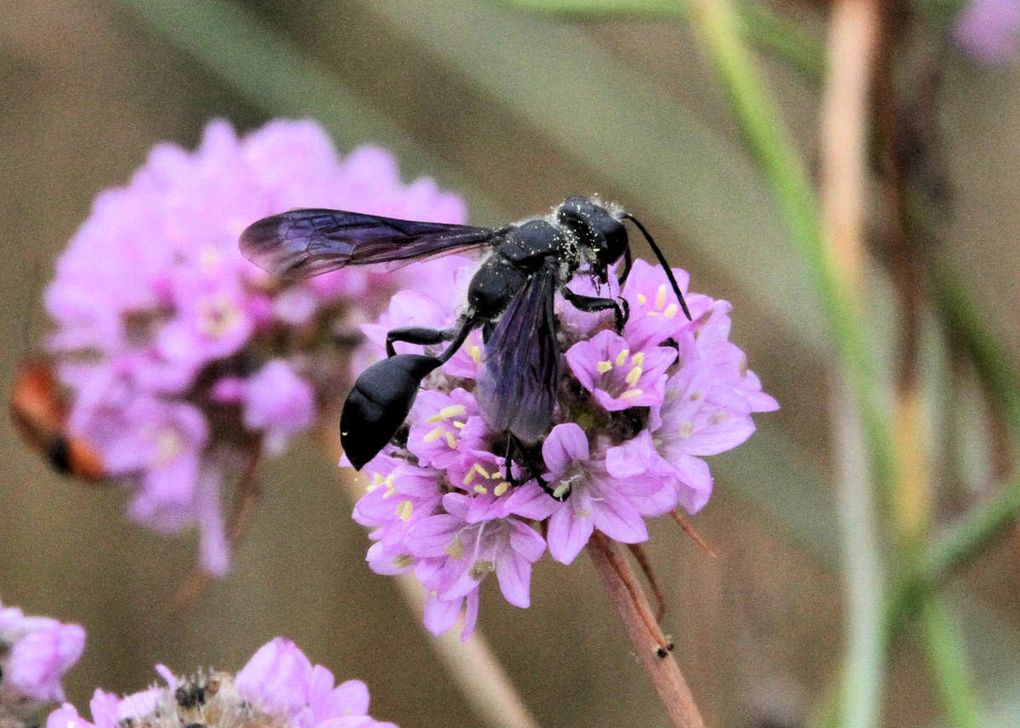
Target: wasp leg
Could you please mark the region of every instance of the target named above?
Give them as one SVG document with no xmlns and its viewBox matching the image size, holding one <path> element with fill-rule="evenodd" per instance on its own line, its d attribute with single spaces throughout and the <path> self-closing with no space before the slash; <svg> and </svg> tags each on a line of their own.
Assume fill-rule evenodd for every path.
<svg viewBox="0 0 1020 728">
<path fill-rule="evenodd" d="M 529 448 L 511 433 L 508 434 L 504 477 L 513 486 L 523 485 L 533 479 L 551 497 L 558 501 L 564 501 L 569 494 L 569 490 L 557 493 L 540 475 L 544 468 L 544 463 L 534 448 Z M 520 457 L 518 461 L 523 467 L 525 474 L 520 477 L 515 477 L 512 472 L 512 463 L 515 450 Z"/>
<path fill-rule="evenodd" d="M 587 312 L 597 312 L 610 309 L 614 310 L 616 328 L 618 332 L 622 331 L 629 317 L 629 303 L 623 298 L 612 299 L 579 295 L 572 292 L 568 287 L 562 286 L 561 291 L 565 299 L 578 309 Z"/>
<path fill-rule="evenodd" d="M 629 245 L 625 248 L 624 255 L 624 266 L 622 271 L 618 278 L 618 282 L 621 289 L 624 286 L 633 266 L 633 257 Z"/>
<path fill-rule="evenodd" d="M 432 345 L 453 339 L 457 333 L 456 329 L 441 330 L 421 327 L 402 327 L 388 331 L 386 338 L 386 350 L 388 358 L 396 355 L 394 344 L 398 342 L 425 345 Z"/>
<path fill-rule="evenodd" d="M 456 326 L 443 330 L 420 327 L 404 327 L 391 330 L 387 333 L 386 344 L 387 356 L 391 357 L 396 355 L 394 344 L 398 342 L 425 345 L 432 345 L 448 341 L 452 343 L 437 357 L 442 364 L 449 360 L 463 344 L 470 332 L 480 324 L 481 320 L 477 315 L 472 314 L 463 316 Z"/>
</svg>

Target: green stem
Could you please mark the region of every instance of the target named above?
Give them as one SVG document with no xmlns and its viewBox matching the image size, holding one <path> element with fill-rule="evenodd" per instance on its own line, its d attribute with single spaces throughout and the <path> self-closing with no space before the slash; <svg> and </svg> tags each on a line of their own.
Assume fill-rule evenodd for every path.
<svg viewBox="0 0 1020 728">
<path fill-rule="evenodd" d="M 924 601 L 920 616 L 929 666 L 935 686 L 947 715 L 955 728 L 978 728 L 987 724 L 982 720 L 970 676 L 962 636 L 947 611 L 945 604 L 937 594 L 931 593 Z"/>
<path fill-rule="evenodd" d="M 1020 377 L 1011 363 L 1007 353 L 986 325 L 986 320 L 971 299 L 956 273 L 948 264 L 942 263 L 936 268 L 934 279 L 936 297 L 944 319 L 969 353 L 990 396 L 1000 408 L 1011 436 L 1016 457 L 1020 459 Z M 991 540 L 1020 515 L 1020 477 L 1015 476 L 987 500 L 973 507 L 950 528 L 947 534 L 929 547 L 921 564 L 920 578 L 927 583 L 933 583 L 971 560 L 981 553 Z"/>
<path fill-rule="evenodd" d="M 770 97 L 759 67 L 750 54 L 740 35 L 740 25 L 728 0 L 696 0 L 693 4 L 692 26 L 701 39 L 726 88 L 738 122 L 748 145 L 758 162 L 771 188 L 793 241 L 798 248 L 821 300 L 837 349 L 838 357 L 842 361 L 859 408 L 870 445 L 875 477 L 885 493 L 889 493 L 895 480 L 895 462 L 890 427 L 880 405 L 872 353 L 863 334 L 869 328 L 854 306 L 850 292 L 827 252 L 817 202 L 802 159 L 783 124 L 777 107 Z"/>
<path fill-rule="evenodd" d="M 868 329 L 856 306 L 854 290 L 832 258 L 823 229 L 819 208 L 801 156 L 795 147 L 758 68 L 740 37 L 739 25 L 728 0 L 698 0 L 693 3 L 693 25 L 723 81 L 744 136 L 771 187 L 792 238 L 807 266 L 833 334 L 843 373 L 854 395 L 871 451 L 872 471 L 885 496 L 890 494 L 897 480 L 894 446 L 891 430 L 881 407 L 872 353 L 863 333 Z M 840 709 L 846 726 L 874 726 L 878 720 L 887 634 L 881 589 L 875 589 L 875 580 L 881 583 L 880 547 L 875 518 L 861 517 L 870 501 L 868 481 L 844 484 L 840 498 L 843 516 L 848 598 L 848 641 Z"/>
<path fill-rule="evenodd" d="M 833 405 L 834 440 L 839 469 L 837 495 L 837 509 L 839 513 L 843 548 L 845 602 L 847 606 L 847 642 L 844 659 L 839 706 L 846 728 L 866 728 L 877 725 L 880 713 L 885 651 L 883 609 L 885 579 L 875 511 L 867 464 L 867 450 L 857 413 L 850 404 L 844 378 L 836 382 Z"/>
</svg>

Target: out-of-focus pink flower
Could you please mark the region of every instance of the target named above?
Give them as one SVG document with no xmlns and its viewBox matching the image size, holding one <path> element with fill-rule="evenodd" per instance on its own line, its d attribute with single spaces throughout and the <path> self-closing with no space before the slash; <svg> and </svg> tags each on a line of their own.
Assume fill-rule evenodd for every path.
<svg viewBox="0 0 1020 728">
<path fill-rule="evenodd" d="M 393 723 L 376 721 L 368 715 L 369 691 L 363 682 L 352 680 L 336 685 L 334 676 L 326 667 L 313 664 L 294 643 L 283 638 L 276 638 L 259 649 L 246 666 L 234 677 L 224 672 L 202 673 L 193 678 L 178 678 L 161 665 L 156 669 L 167 683 L 166 687 L 158 687 L 123 697 L 97 690 L 90 703 L 91 721 L 82 717 L 72 705 L 66 704 L 49 715 L 46 728 L 118 728 L 126 720 L 148 724 L 158 720 L 161 726 L 174 719 L 181 725 L 199 724 L 213 728 L 253 728 L 272 724 L 284 728 L 397 728 Z"/>
<path fill-rule="evenodd" d="M 65 672 L 78 661 L 84 649 L 85 633 L 81 626 L 74 624 L 64 624 L 50 617 L 26 616 L 19 608 L 0 606 L 0 725 L 29 725 L 35 722 L 38 712 L 65 698 L 61 681 Z"/>
<path fill-rule="evenodd" d="M 229 563 L 221 513 L 220 483 L 234 481 L 229 469 L 260 452 L 276 455 L 315 419 L 316 405 L 343 395 L 352 338 L 359 324 L 376 318 L 398 288 L 413 288 L 418 275 L 440 276 L 458 266 L 452 261 L 423 262 L 409 274 L 347 269 L 297 283 L 278 282 L 242 257 L 237 246 L 239 233 L 256 219 L 298 207 L 330 207 L 414 219 L 463 222 L 464 202 L 425 179 L 404 185 L 392 154 L 369 146 L 339 157 L 324 130 L 310 121 L 277 121 L 241 138 L 225 120 L 209 123 L 199 147 L 192 152 L 171 144 L 158 144 L 127 186 L 104 191 L 58 262 L 56 276 L 46 291 L 46 307 L 56 326 L 48 345 L 70 399 L 69 427 L 73 435 L 95 445 L 109 474 L 132 491 L 130 514 L 134 520 L 166 533 L 198 526 L 204 570 L 219 575 Z"/>
<path fill-rule="evenodd" d="M 314 393 L 310 384 L 296 374 L 292 366 L 284 360 L 276 359 L 267 363 L 245 383 L 242 396 L 244 425 L 250 430 L 263 432 L 269 452 L 279 452 L 284 448 L 290 437 L 306 429 L 312 424 L 315 413 Z"/>
<path fill-rule="evenodd" d="M 953 30 L 954 39 L 961 48 L 978 61 L 989 64 L 1000 64 L 1015 61 L 1020 53 L 1020 0 L 972 0 L 958 17 Z"/>
<path fill-rule="evenodd" d="M 470 337 L 451 359 L 426 378 L 408 416 L 406 440 L 400 445 L 390 444 L 361 470 L 370 483 L 354 511 L 355 520 L 371 528 L 370 568 L 381 574 L 413 573 L 429 592 L 423 620 L 433 633 L 451 628 L 463 614 L 463 636 L 469 635 L 477 620 L 481 582 L 493 572 L 505 600 L 520 607 L 530 604 L 530 572 L 547 547 L 555 561 L 572 563 L 596 530 L 617 541 L 636 544 L 649 538 L 645 520 L 681 507 L 693 513 L 703 507 L 711 494 L 712 477 L 704 458 L 737 446 L 755 430 L 751 414 L 779 407 L 747 365 L 744 353 L 730 341 L 729 303 L 694 293 L 684 293 L 694 320 L 687 320 L 662 269 L 637 260 L 622 291 L 614 278 L 598 292 L 589 276 L 577 275 L 570 288 L 581 295 L 622 295 L 629 303 L 630 317 L 622 332 L 615 332 L 612 313 L 583 313 L 562 300 L 557 302 L 558 335 L 565 359 L 552 428 L 540 448 L 533 448 L 530 474 L 519 457 L 508 463 L 507 435 L 490 430 L 476 398 L 477 375 L 485 365 L 482 341 Z M 366 360 L 381 358 L 387 329 L 421 325 L 445 330 L 455 322 L 463 296 L 451 296 L 449 284 L 398 293 L 378 322 L 363 327 L 374 351 Z M 679 269 L 674 273 L 682 290 L 687 291 L 688 275 Z M 436 353 L 423 346 L 406 346 L 405 353 Z M 466 265 L 455 281 L 465 281 L 474 268 Z M 545 539 L 535 526 L 546 525 Z"/>
</svg>

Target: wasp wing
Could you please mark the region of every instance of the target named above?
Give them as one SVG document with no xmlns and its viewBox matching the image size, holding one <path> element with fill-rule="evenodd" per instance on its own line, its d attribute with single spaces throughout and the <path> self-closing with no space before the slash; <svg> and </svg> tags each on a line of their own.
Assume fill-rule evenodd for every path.
<svg viewBox="0 0 1020 728">
<path fill-rule="evenodd" d="M 412 221 L 339 210 L 321 209 L 299 209 L 264 218 L 252 224 L 240 236 L 240 249 L 244 256 L 268 272 L 282 278 L 306 278 L 351 265 L 369 265 L 379 263 L 406 263 L 415 260 L 468 250 L 490 242 L 499 231 L 487 228 L 445 223 Z"/>
<path fill-rule="evenodd" d="M 523 290 L 514 297 L 497 323 L 485 346 L 485 370 L 476 387 L 476 395 L 486 421 L 495 431 L 512 433 L 525 443 L 532 444 L 541 440 L 551 426 L 560 374 L 560 353 L 555 322 L 554 305 L 557 278 L 555 265 L 546 265 L 534 274 Z"/>
</svg>

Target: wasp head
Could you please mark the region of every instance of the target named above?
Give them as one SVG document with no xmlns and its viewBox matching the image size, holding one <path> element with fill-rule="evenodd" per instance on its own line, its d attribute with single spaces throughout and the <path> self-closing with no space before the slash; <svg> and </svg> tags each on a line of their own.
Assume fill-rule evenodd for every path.
<svg viewBox="0 0 1020 728">
<path fill-rule="evenodd" d="M 583 196 L 572 196 L 559 206 L 557 213 L 557 220 L 577 236 L 583 248 L 593 256 L 598 268 L 602 270 L 607 266 L 619 260 L 627 248 L 628 240 L 626 229 L 620 220 L 608 209 Z"/>
</svg>

